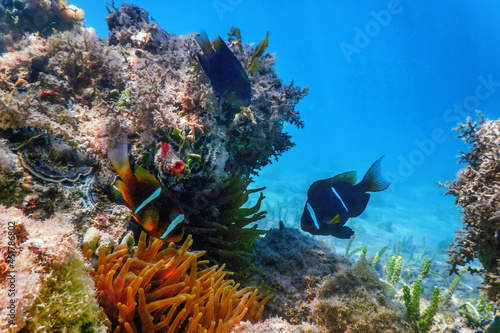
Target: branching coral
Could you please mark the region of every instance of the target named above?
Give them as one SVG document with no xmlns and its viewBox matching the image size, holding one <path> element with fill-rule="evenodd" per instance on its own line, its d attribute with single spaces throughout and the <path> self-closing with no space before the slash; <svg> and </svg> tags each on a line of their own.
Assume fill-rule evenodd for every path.
<svg viewBox="0 0 500 333">
<path fill-rule="evenodd" d="M 461 207 L 463 215 L 462 221 L 464 229 L 459 231 L 449 252 L 448 262 L 453 266 L 452 272 L 457 272 L 457 266 L 468 266 L 470 270 L 484 275 L 483 287 L 489 299 L 496 302 L 500 301 L 500 240 L 498 236 L 500 231 L 500 121 L 489 121 L 482 117 L 473 123 L 469 117 L 466 124 L 461 124 L 456 130 L 462 131 L 459 137 L 471 146 L 469 152 L 460 155 L 460 161 L 468 163 L 466 167 L 460 171 L 456 180 L 442 185 L 449 189 L 446 194 L 454 195 L 456 204 Z M 469 263 L 477 258 L 482 264 L 484 269 L 479 270 L 469 267 Z"/>
<path fill-rule="evenodd" d="M 111 322 L 113 332 L 226 332 L 241 320 L 258 321 L 269 298 L 258 294 L 258 289 L 246 288 L 239 289 L 239 285 L 225 278 L 224 266 L 201 269 L 200 266 L 208 262 L 198 260 L 205 253 L 187 251 L 193 242 L 190 235 L 178 250 L 172 242 L 166 249 L 162 249 L 163 242 L 158 239 L 151 240 L 146 247 L 146 234 L 142 232 L 135 255 L 128 256 L 130 249 L 127 245 L 118 245 L 112 253 L 106 256 L 102 247 L 99 252 L 99 258 L 91 272 L 99 292 L 100 303 Z M 89 257 L 92 253 L 87 244 L 83 246 L 85 254 Z"/>
</svg>

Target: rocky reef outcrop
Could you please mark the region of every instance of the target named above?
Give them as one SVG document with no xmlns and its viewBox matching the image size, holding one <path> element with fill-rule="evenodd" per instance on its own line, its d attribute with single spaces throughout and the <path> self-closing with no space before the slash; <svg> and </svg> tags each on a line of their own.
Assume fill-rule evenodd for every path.
<svg viewBox="0 0 500 333">
<path fill-rule="evenodd" d="M 186 215 L 184 241 L 193 235 L 191 250 L 206 254 L 200 263 L 200 276 L 209 263 L 232 271 L 237 282 L 248 281 L 255 273 L 249 248 L 265 231 L 252 227 L 265 213 L 261 211 L 262 193 L 251 207 L 246 206 L 249 196 L 263 189 L 249 189 L 252 176 L 294 145 L 284 128 L 286 122 L 303 127 L 296 105 L 307 94 L 307 90 L 282 81 L 274 70 L 275 56 L 265 51 L 268 39 L 254 47 L 243 42 L 240 30 L 234 27 L 224 42 L 248 73 L 253 96 L 249 106 L 242 106 L 226 100 L 217 93 L 200 65 L 197 55 L 201 50 L 195 39 L 196 33 L 180 36 L 167 33 L 157 23 L 150 21 L 148 12 L 137 6 L 124 4 L 116 9 L 112 3 L 107 20 L 111 33 L 105 40 L 100 39 L 92 28 L 84 27 L 84 11 L 63 1 L 27 0 L 1 0 L 0 5 L 0 201 L 2 212 L 2 255 L 0 259 L 2 282 L 17 268 L 17 282 L 31 279 L 32 291 L 18 284 L 16 298 L 15 325 L 7 326 L 15 331 L 24 326 L 29 330 L 40 323 L 36 319 L 57 312 L 59 304 L 51 297 L 59 292 L 74 296 L 74 305 L 84 298 L 92 298 L 95 313 L 74 324 L 84 330 L 104 330 L 107 324 L 98 307 L 87 268 L 79 253 L 82 237 L 89 230 L 98 235 L 105 255 L 110 255 L 130 229 L 135 234 L 137 243 L 140 230 L 115 184 L 116 173 L 107 157 L 107 150 L 125 136 L 132 165 L 139 165 L 146 170 L 176 197 Z M 231 290 L 244 299 L 232 320 L 220 325 L 225 331 L 245 317 L 247 300 L 250 305 L 258 295 L 241 295 L 221 280 L 223 293 Z M 37 251 L 39 260 L 51 254 L 46 243 L 50 241 L 50 228 L 54 228 L 54 237 L 63 234 L 67 236 L 54 260 L 48 258 L 44 264 L 32 259 L 31 251 Z M 49 312 L 40 311 L 40 304 L 32 311 L 24 305 L 28 302 L 46 302 L 51 299 Z M 18 219 L 27 231 L 8 234 L 9 223 Z M 69 317 L 67 311 L 59 311 L 51 325 L 58 328 Z M 76 288 L 56 289 L 64 275 Z M 6 260 L 10 247 L 14 253 L 11 268 Z M 140 319 L 125 317 L 134 325 L 140 327 Z M 77 285 L 88 290 L 88 294 L 78 294 Z M 2 328 L 9 319 L 2 313 Z M 195 282 L 191 280 L 195 294 L 198 290 Z M 198 305 L 192 304 L 197 317 Z M 137 248 L 131 245 L 130 256 Z M 25 274 L 31 266 L 33 274 Z M 66 265 L 69 270 L 59 271 Z"/>
<path fill-rule="evenodd" d="M 449 189 L 447 194 L 453 195 L 463 215 L 462 221 L 463 229 L 458 231 L 452 247 L 448 252 L 449 256 L 448 262 L 452 265 L 452 272 L 458 272 L 458 267 L 462 266 L 467 267 L 469 271 L 481 274 L 483 278 L 483 284 L 482 288 L 489 299 L 497 303 L 500 301 L 500 150 L 500 121 L 487 120 L 481 114 L 479 119 L 473 122 L 469 117 L 466 124 L 461 124 L 456 130 L 462 132 L 458 137 L 463 139 L 469 146 L 469 150 L 460 154 L 460 162 L 467 163 L 466 167 L 459 172 L 456 180 L 442 185 Z M 470 267 L 475 258 L 479 260 L 484 268 Z"/>
</svg>

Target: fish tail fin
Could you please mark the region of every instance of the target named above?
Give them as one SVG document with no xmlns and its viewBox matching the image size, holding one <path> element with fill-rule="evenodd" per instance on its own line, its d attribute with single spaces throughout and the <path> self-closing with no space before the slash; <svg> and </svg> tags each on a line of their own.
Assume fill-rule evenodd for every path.
<svg viewBox="0 0 500 333">
<path fill-rule="evenodd" d="M 388 188 L 391 183 L 383 178 L 381 170 L 381 163 L 384 156 L 383 154 L 377 161 L 375 161 L 372 165 L 367 172 L 360 184 L 364 186 L 365 190 L 371 192 L 375 192 L 382 191 Z"/>
<path fill-rule="evenodd" d="M 127 142 L 126 135 L 123 135 L 119 142 L 118 142 L 114 148 L 109 148 L 107 152 L 108 158 L 112 164 L 115 170 L 123 181 L 127 183 L 133 179 L 134 177 L 133 173 L 131 169 L 128 154 Z"/>
<path fill-rule="evenodd" d="M 214 53 L 212 46 L 207 34 L 203 29 L 197 37 L 196 35 L 195 39 L 198 44 L 202 50 L 205 56 L 208 56 Z"/>
</svg>

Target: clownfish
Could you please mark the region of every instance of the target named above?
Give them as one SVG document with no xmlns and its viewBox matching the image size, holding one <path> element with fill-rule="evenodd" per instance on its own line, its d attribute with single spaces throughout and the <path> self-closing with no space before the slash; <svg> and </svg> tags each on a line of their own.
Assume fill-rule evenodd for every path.
<svg viewBox="0 0 500 333">
<path fill-rule="evenodd" d="M 224 99 L 234 104 L 241 105 L 245 107 L 249 106 L 251 102 L 251 84 L 246 71 L 238 59 L 219 36 L 215 41 L 213 48 L 206 32 L 202 31 L 195 39 L 203 53 L 197 55 L 200 64 L 215 91 Z"/>
<path fill-rule="evenodd" d="M 122 139 L 114 148 L 108 149 L 107 154 L 110 161 L 120 178 L 116 183 L 124 199 L 129 207 L 132 211 L 132 215 L 135 220 L 149 235 L 165 241 L 174 242 L 180 241 L 183 237 L 184 231 L 183 223 L 185 220 L 184 212 L 180 203 L 172 193 L 162 186 L 158 180 L 146 170 L 136 163 L 132 171 L 128 156 L 127 141 L 124 135 Z"/>
<path fill-rule="evenodd" d="M 356 184 L 356 172 L 352 171 L 339 174 L 331 178 L 320 180 L 313 183 L 308 190 L 307 195 L 307 199 L 301 219 L 301 229 L 315 235 L 330 235 L 342 239 L 348 239 L 354 234 L 354 230 L 344 225 L 350 217 L 357 217 L 364 211 L 371 195 L 365 192 L 376 192 L 385 190 L 390 184 L 390 182 L 382 178 L 380 165 L 384 155 L 374 162 L 367 172 L 362 181 Z"/>
</svg>

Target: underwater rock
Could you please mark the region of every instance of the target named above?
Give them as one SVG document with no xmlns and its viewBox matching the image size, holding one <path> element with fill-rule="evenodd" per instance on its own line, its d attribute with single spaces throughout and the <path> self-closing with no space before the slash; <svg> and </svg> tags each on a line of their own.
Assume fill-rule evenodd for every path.
<svg viewBox="0 0 500 333">
<path fill-rule="evenodd" d="M 2 0 L 0 3 L 0 54 L 6 51 L 8 47 L 15 46 L 15 42 L 19 41 L 26 32 L 39 34 L 46 38 L 55 31 L 62 31 L 74 28 L 81 25 L 81 23 L 84 18 L 84 11 L 72 5 L 68 5 L 66 1 L 14 0 Z"/>
<path fill-rule="evenodd" d="M 295 326 L 305 322 L 316 325 L 305 330 L 324 332 L 375 332 L 413 332 L 413 328 L 408 321 L 403 305 L 396 301 L 392 292 L 380 278 L 374 268 L 369 265 L 363 256 L 354 265 L 345 257 L 332 253 L 328 247 L 296 229 L 286 228 L 282 225 L 279 229 L 274 229 L 255 244 L 253 250 L 256 255 L 255 267 L 263 272 L 265 286 L 271 288 L 270 294 L 272 298 L 264 312 L 264 318 L 279 316 Z"/>
<path fill-rule="evenodd" d="M 500 240 L 498 236 L 500 232 L 500 121 L 486 120 L 481 114 L 479 119 L 473 122 L 469 117 L 466 124 L 462 124 L 456 129 L 462 133 L 458 136 L 471 146 L 467 153 L 461 153 L 460 162 L 466 162 L 468 165 L 458 173 L 456 180 L 441 185 L 449 189 L 446 194 L 452 194 L 463 215 L 462 221 L 464 229 L 458 231 L 454 241 L 448 251 L 449 255 L 447 262 L 453 266 L 452 272 L 458 273 L 458 266 L 467 267 L 469 271 L 481 274 L 483 278 L 482 287 L 488 299 L 498 304 L 500 300 Z M 475 259 L 479 259 L 484 269 L 478 269 L 470 266 Z"/>
<path fill-rule="evenodd" d="M 324 281 L 319 289 L 317 298 L 312 303 L 314 321 L 320 328 L 321 332 L 337 333 L 350 332 L 354 333 L 401 332 L 414 332 L 405 318 L 405 314 L 400 304 L 396 303 L 392 298 L 384 294 L 384 286 L 375 270 L 369 266 L 365 259 L 361 258 L 353 267 L 346 268 Z"/>
<path fill-rule="evenodd" d="M 347 258 L 334 254 L 326 245 L 319 242 L 296 229 L 283 227 L 279 229 L 274 229 L 264 237 L 256 242 L 252 250 L 256 257 L 253 265 L 262 272 L 265 286 L 272 288 L 271 294 L 273 298 L 264 311 L 264 319 L 273 316 L 279 316 L 294 324 L 313 320 L 310 305 L 316 296 L 316 289 L 323 279 L 351 264 Z"/>
<path fill-rule="evenodd" d="M 159 53 L 166 47 L 169 35 L 155 23 L 150 23 L 149 18 L 149 13 L 142 8 L 134 5 L 130 5 L 123 3 L 120 8 L 115 8 L 106 18 L 110 32 L 108 39 L 109 45 L 119 45 L 144 49 L 153 53 Z"/>
</svg>

